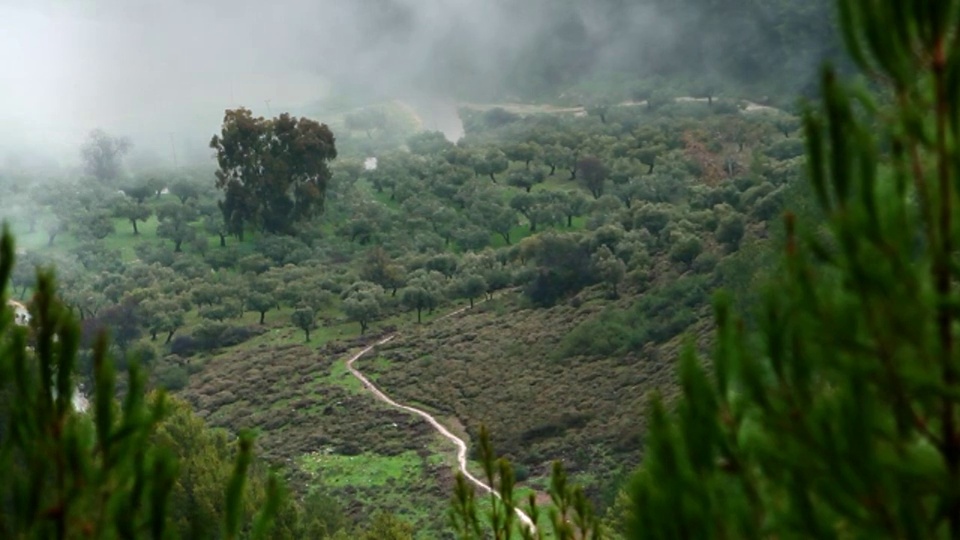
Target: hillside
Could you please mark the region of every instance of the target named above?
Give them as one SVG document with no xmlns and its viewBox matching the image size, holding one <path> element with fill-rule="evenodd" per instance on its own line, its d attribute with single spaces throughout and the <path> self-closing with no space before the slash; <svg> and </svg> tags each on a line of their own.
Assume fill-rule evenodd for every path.
<svg viewBox="0 0 960 540">
<path fill-rule="evenodd" d="M 803 163 L 797 120 L 788 114 L 727 99 L 690 100 L 650 99 L 642 104 L 516 112 L 497 107 L 462 112 L 465 135 L 456 145 L 434 131 L 403 138 L 408 126 L 376 107 L 338 120 L 337 146 L 343 151 L 329 166 L 323 214 L 270 232 L 254 227 L 236 229 L 216 203 L 223 198 L 206 170 L 158 171 L 111 186 L 95 179 L 24 189 L 16 182 L 3 184 L 14 210 L 7 215 L 26 249 L 12 281 L 18 297 L 28 299 L 35 264 L 57 265 L 65 301 L 82 321 L 86 344 L 100 327 L 112 330 L 116 352 L 137 355 L 149 366 L 154 384 L 180 393 L 213 426 L 256 429 L 264 456 L 282 466 L 299 490 L 331 493 L 357 521 L 365 521 L 377 510 L 386 510 L 416 523 L 425 539 L 445 528 L 444 508 L 452 488 L 453 448 L 423 421 L 376 402 L 345 369 L 344 360 L 363 343 L 399 328 L 399 337 L 358 363 L 388 395 L 436 414 L 448 428 L 473 440 L 482 422 L 490 427 L 496 447 L 518 462 L 522 485 L 542 492 L 551 460 L 561 459 L 599 505 L 609 504 L 620 477 L 639 459 L 643 445 L 640 412 L 652 391 L 674 394 L 673 363 L 690 335 L 701 349 L 709 346 L 709 296 L 719 285 L 747 290 L 784 199 L 797 197 L 793 187 Z M 483 300 L 473 310 L 436 322 L 439 315 Z M 376 169 L 363 166 L 368 157 L 376 157 Z"/>
</svg>

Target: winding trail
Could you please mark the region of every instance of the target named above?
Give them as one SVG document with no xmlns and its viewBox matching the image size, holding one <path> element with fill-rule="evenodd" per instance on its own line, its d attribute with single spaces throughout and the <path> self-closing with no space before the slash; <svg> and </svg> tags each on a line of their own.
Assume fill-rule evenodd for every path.
<svg viewBox="0 0 960 540">
<path fill-rule="evenodd" d="M 457 458 L 459 471 L 473 484 L 482 491 L 500 497 L 497 493 L 489 486 L 472 474 L 467 467 L 467 445 L 465 441 L 452 433 L 432 415 L 422 410 L 396 402 L 381 390 L 355 367 L 354 363 L 379 345 L 385 344 L 397 337 L 396 333 L 388 336 L 356 353 L 346 361 L 346 366 L 350 373 L 360 381 L 377 399 L 393 407 L 422 417 L 429 423 L 445 438 L 457 445 Z M 518 518 L 531 532 L 536 530 L 535 524 L 526 513 L 518 507 L 514 509 Z M 469 308 L 463 307 L 434 320 L 440 320 L 463 312 Z"/>
</svg>

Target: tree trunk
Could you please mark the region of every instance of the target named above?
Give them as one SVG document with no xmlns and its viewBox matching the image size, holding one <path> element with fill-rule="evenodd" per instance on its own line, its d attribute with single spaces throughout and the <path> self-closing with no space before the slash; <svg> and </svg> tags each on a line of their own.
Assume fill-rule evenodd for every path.
<svg viewBox="0 0 960 540">
<path fill-rule="evenodd" d="M 304 328 L 305 334 L 305 342 L 309 343 L 310 341 L 310 329 L 308 328 Z"/>
<path fill-rule="evenodd" d="M 262 325 L 264 324 L 265 316 L 265 312 L 267 311 L 261 311 L 260 314 L 259 324 Z"/>
<path fill-rule="evenodd" d="M 156 341 L 157 333 L 159 333 L 155 330 L 154 330 L 152 331 L 151 332 L 151 341 Z"/>
<path fill-rule="evenodd" d="M 181 247 L 182 241 L 183 240 L 178 240 L 180 241 L 175 241 L 175 253 L 181 253 L 182 251 Z"/>
<path fill-rule="evenodd" d="M 508 232 L 504 233 L 503 232 L 499 233 L 504 240 L 507 245 L 511 245 L 510 236 L 509 230 Z"/>
<path fill-rule="evenodd" d="M 420 324 L 422 319 L 421 318 L 422 307 L 417 307 L 417 320 L 418 324 Z"/>
<path fill-rule="evenodd" d="M 366 331 L 368 326 L 366 322 L 364 321 L 359 321 L 361 328 L 361 335 L 364 335 Z"/>
<path fill-rule="evenodd" d="M 470 308 L 473 308 L 474 306 L 474 300 L 472 296 L 470 297 L 469 298 L 469 304 Z"/>
<path fill-rule="evenodd" d="M 135 235 L 139 235 L 139 233 L 137 225 L 137 220 L 135 219 L 131 219 L 133 220 L 130 220 L 132 224 L 134 232 Z"/>
<path fill-rule="evenodd" d="M 572 222 L 573 216 L 572 214 L 568 214 L 567 217 L 567 227 L 570 228 L 572 227 Z"/>
<path fill-rule="evenodd" d="M 170 331 L 169 332 L 165 341 L 165 344 L 169 344 L 171 342 L 174 335 L 176 331 L 176 329 Z"/>
<path fill-rule="evenodd" d="M 553 176 L 555 174 L 556 166 L 554 165 L 550 165 L 550 169 L 549 176 Z"/>
<path fill-rule="evenodd" d="M 497 181 L 495 177 L 494 173 L 491 172 L 489 175 L 493 183 L 497 183 Z"/>
<path fill-rule="evenodd" d="M 218 234 L 220 238 L 220 247 L 226 247 L 226 245 L 225 241 L 226 235 L 222 234 Z"/>
<path fill-rule="evenodd" d="M 52 247 L 53 246 L 54 240 L 57 235 L 58 234 L 51 234 L 53 235 L 48 235 L 48 242 L 47 246 L 50 247 Z"/>
</svg>

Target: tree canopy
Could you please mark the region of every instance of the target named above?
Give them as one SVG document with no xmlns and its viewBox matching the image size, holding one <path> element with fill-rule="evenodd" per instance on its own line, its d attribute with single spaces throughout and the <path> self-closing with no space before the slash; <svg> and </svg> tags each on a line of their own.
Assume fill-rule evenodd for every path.
<svg viewBox="0 0 960 540">
<path fill-rule="evenodd" d="M 295 225 L 322 211 L 328 182 L 331 175 L 328 163 L 337 157 L 334 135 L 326 125 L 306 118 L 295 118 L 285 113 L 273 119 L 255 118 L 249 109 L 226 110 L 220 134 L 211 139 L 210 145 L 215 151 L 219 168 L 216 172 L 216 186 L 225 192 L 221 207 L 224 219 L 232 234 L 241 238 L 246 227 L 273 233 L 291 234 Z"/>
</svg>

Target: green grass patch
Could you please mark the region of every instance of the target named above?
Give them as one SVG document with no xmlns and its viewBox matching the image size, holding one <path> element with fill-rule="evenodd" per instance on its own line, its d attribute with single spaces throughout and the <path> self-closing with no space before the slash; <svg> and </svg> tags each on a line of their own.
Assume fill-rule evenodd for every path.
<svg viewBox="0 0 960 540">
<path fill-rule="evenodd" d="M 307 472 L 318 477 L 325 486 L 336 487 L 354 486 L 364 488 L 385 486 L 391 484 L 407 484 L 417 482 L 423 473 L 421 458 L 413 451 L 407 451 L 398 455 L 388 456 L 368 453 L 352 456 L 318 452 L 303 456 L 300 461 L 300 466 Z"/>
</svg>

